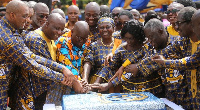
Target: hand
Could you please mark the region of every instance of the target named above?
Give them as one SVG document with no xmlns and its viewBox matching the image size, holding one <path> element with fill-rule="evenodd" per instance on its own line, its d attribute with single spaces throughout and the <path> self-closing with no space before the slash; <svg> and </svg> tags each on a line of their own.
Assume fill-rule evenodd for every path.
<svg viewBox="0 0 200 110">
<path fill-rule="evenodd" d="M 68 87 L 72 88 L 72 84 L 68 84 L 68 82 L 65 76 L 64 75 L 63 81 L 60 82 L 64 85 L 70 86 Z"/>
<path fill-rule="evenodd" d="M 65 67 L 63 70 L 64 77 L 65 77 L 63 81 L 65 85 L 70 86 L 68 87 L 72 87 L 73 80 L 76 79 L 72 72 L 68 69 Z"/>
<path fill-rule="evenodd" d="M 165 58 L 161 55 L 154 55 L 156 56 L 152 57 L 152 60 L 162 65 L 164 64 L 164 62 Z"/>
<path fill-rule="evenodd" d="M 80 82 L 82 85 L 84 87 L 88 86 L 88 82 L 83 79 L 81 79 Z"/>
<path fill-rule="evenodd" d="M 79 88 L 78 86 L 78 92 L 76 93 L 88 93 L 89 92 L 91 88 L 89 84 L 85 84 L 84 80 L 82 81 L 77 81 L 81 84 Z M 83 83 L 84 83 L 84 84 L 83 85 Z"/>
<path fill-rule="evenodd" d="M 99 93 L 100 92 L 106 91 L 110 88 L 109 87 L 108 83 L 104 83 L 100 84 L 101 83 L 95 83 L 91 85 L 92 90 L 93 89 L 97 89 Z"/>
<path fill-rule="evenodd" d="M 118 78 L 118 80 L 121 81 L 121 77 L 123 73 L 124 69 L 124 67 L 122 65 L 115 74 L 109 81 L 109 82 L 116 78 L 117 76 Z"/>
<path fill-rule="evenodd" d="M 112 61 L 114 60 L 112 60 L 113 54 L 111 53 L 107 55 L 104 62 L 104 66 L 109 66 L 109 60 Z"/>
<path fill-rule="evenodd" d="M 125 71 L 128 73 L 133 73 L 131 74 L 135 77 L 137 75 L 138 71 L 137 64 L 131 64 L 127 66 L 124 70 Z"/>
</svg>

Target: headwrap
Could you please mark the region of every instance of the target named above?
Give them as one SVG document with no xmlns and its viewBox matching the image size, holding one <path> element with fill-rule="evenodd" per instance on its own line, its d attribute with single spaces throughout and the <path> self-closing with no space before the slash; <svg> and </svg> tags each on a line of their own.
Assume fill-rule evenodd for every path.
<svg viewBox="0 0 200 110">
<path fill-rule="evenodd" d="M 115 26 L 114 21 L 112 18 L 106 17 L 101 17 L 98 21 L 98 25 L 99 25 L 104 22 L 108 22 L 109 23 L 114 27 Z"/>
</svg>

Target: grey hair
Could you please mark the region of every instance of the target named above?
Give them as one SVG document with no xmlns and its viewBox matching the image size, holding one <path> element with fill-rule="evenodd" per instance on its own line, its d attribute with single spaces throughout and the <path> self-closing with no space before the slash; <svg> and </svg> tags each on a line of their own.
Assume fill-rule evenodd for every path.
<svg viewBox="0 0 200 110">
<path fill-rule="evenodd" d="M 178 14 L 179 15 L 183 15 L 181 16 L 183 20 L 187 21 L 191 21 L 193 15 L 197 10 L 195 8 L 191 7 L 185 7 L 179 11 Z"/>
<path fill-rule="evenodd" d="M 150 29 L 151 32 L 155 32 L 159 29 L 165 30 L 165 28 L 162 22 L 159 20 L 155 18 L 154 18 L 152 19 L 151 19 L 145 24 L 144 29 L 148 29 L 146 28 Z"/>
</svg>

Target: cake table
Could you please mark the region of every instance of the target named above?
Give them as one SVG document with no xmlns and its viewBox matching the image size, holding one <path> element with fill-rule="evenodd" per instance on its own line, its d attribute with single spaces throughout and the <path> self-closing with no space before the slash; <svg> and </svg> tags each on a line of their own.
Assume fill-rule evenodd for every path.
<svg viewBox="0 0 200 110">
<path fill-rule="evenodd" d="M 136 93 L 120 93 L 102 94 L 98 93 L 86 94 L 66 95 L 64 95 L 62 101 L 62 106 L 63 110 L 165 110 L 165 103 L 161 100 L 149 92 L 140 92 Z"/>
</svg>

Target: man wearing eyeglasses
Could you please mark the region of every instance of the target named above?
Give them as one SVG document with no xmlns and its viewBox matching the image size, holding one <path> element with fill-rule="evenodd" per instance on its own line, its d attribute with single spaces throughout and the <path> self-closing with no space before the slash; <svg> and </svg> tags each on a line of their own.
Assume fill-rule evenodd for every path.
<svg viewBox="0 0 200 110">
<path fill-rule="evenodd" d="M 200 73 L 199 66 L 194 69 L 190 70 L 183 67 L 184 68 L 179 68 L 179 75 L 177 74 L 171 74 L 171 76 L 169 71 L 169 74 L 164 74 L 169 78 L 166 80 L 168 84 L 168 89 L 165 90 L 171 92 L 171 94 L 169 93 L 165 95 L 171 96 L 171 100 L 172 100 L 177 104 L 181 105 L 184 109 L 189 110 L 199 110 L 200 106 L 199 98 L 200 92 L 199 79 Z M 195 53 L 195 51 L 200 49 L 200 42 L 198 39 L 197 35 L 195 35 L 196 32 L 197 34 L 199 30 L 198 26 L 199 26 L 197 19 L 199 17 L 195 17 L 192 19 L 193 14 L 197 11 L 195 8 L 191 7 L 185 7 L 178 12 L 177 21 L 178 31 L 181 35 L 181 39 L 168 46 L 164 49 L 159 52 L 157 52 L 165 57 L 163 58 L 170 58 L 170 59 L 187 57 L 190 56 Z M 162 68 L 162 66 L 157 64 L 156 62 L 151 62 L 151 58 L 148 58 L 144 59 L 140 62 L 134 67 L 132 67 L 131 71 L 135 73 L 138 73 L 138 71 L 150 74 L 151 71 L 155 71 Z M 171 63 L 171 68 L 173 69 L 174 68 L 173 63 Z M 173 77 L 176 76 L 182 76 L 180 75 L 184 76 L 182 78 L 180 77 Z M 195 32 L 196 31 L 194 34 L 193 30 L 193 28 Z"/>
<path fill-rule="evenodd" d="M 39 28 L 46 22 L 49 15 L 49 9 L 47 5 L 43 3 L 37 3 L 35 4 L 33 10 L 34 8 L 34 15 L 32 17 L 32 25 L 31 23 L 32 27 L 32 31 L 38 29 Z"/>
</svg>

